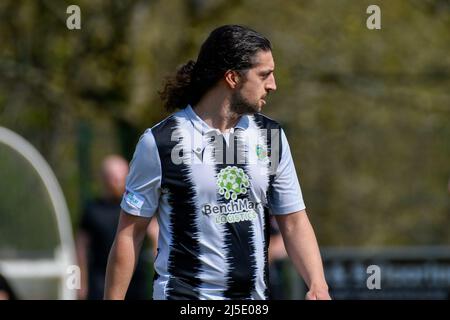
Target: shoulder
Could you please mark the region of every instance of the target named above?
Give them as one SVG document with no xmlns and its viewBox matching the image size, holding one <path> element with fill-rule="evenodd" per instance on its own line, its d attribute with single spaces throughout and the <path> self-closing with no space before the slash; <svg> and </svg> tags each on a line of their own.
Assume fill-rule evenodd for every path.
<svg viewBox="0 0 450 320">
<path fill-rule="evenodd" d="M 173 147 L 173 145 L 177 143 L 176 139 L 172 138 L 174 133 L 183 131 L 187 128 L 186 124 L 190 122 L 190 121 L 184 109 L 182 109 L 177 112 L 169 116 L 151 128 L 147 130 L 145 134 L 153 136 L 149 138 L 154 140 L 154 144 L 160 149 L 169 148 Z"/>
<path fill-rule="evenodd" d="M 182 109 L 177 112 L 172 114 L 161 121 L 148 130 L 150 130 L 155 137 L 158 135 L 170 133 L 171 132 L 178 127 L 183 124 L 188 120 L 186 113 L 184 109 Z"/>
<path fill-rule="evenodd" d="M 170 136 L 170 133 L 176 125 L 177 121 L 174 113 L 161 121 L 152 127 L 146 129 L 143 134 L 139 137 L 138 145 L 149 148 L 156 146 L 156 140 L 160 140 L 158 138 Z"/>
<path fill-rule="evenodd" d="M 281 125 L 276 121 L 261 113 L 257 113 L 251 116 L 250 116 L 259 128 L 266 129 L 281 129 Z"/>
</svg>

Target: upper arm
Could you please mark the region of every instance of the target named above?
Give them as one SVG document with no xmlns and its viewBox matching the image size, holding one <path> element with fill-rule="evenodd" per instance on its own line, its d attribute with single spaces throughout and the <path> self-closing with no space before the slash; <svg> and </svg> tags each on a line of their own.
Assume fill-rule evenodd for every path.
<svg viewBox="0 0 450 320">
<path fill-rule="evenodd" d="M 152 217 L 158 207 L 161 187 L 161 166 L 157 146 L 151 130 L 147 130 L 141 137 L 136 147 L 130 166 L 130 171 L 126 180 L 126 190 L 121 203 L 121 208 L 126 212 L 132 215 L 143 217 Z"/>
<path fill-rule="evenodd" d="M 151 218 L 137 216 L 128 213 L 123 210 L 121 210 L 118 224 L 116 237 L 129 237 L 135 240 L 141 240 L 145 237 L 147 228 L 151 220 Z"/>
<path fill-rule="evenodd" d="M 308 221 L 308 218 L 305 210 L 304 209 L 299 211 L 287 214 L 275 216 L 279 227 L 280 231 L 283 235 L 289 232 L 298 230 L 298 228 L 306 221 L 304 220 Z"/>
</svg>

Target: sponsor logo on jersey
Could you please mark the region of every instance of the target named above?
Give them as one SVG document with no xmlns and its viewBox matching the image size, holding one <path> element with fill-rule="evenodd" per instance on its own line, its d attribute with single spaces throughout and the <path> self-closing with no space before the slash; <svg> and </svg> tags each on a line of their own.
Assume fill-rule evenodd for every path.
<svg viewBox="0 0 450 320">
<path fill-rule="evenodd" d="M 215 223 L 219 224 L 232 223 L 255 220 L 257 217 L 257 210 L 261 203 L 255 203 L 246 198 L 242 199 L 238 199 L 238 196 L 247 194 L 250 186 L 249 178 L 242 168 L 239 168 L 235 166 L 229 166 L 219 171 L 217 178 L 217 183 L 218 193 L 224 197 L 228 201 L 224 203 L 212 205 L 213 204 L 206 204 L 202 206 L 202 213 L 208 216 L 213 215 Z"/>
</svg>

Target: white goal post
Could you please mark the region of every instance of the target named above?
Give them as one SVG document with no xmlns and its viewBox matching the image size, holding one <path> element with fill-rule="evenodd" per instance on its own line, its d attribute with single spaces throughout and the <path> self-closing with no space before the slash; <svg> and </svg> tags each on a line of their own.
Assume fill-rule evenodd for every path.
<svg viewBox="0 0 450 320">
<path fill-rule="evenodd" d="M 34 169 L 44 185 L 49 197 L 55 217 L 57 226 L 60 246 L 55 250 L 53 259 L 2 259 L 0 256 L 0 273 L 4 274 L 7 278 L 12 280 L 41 279 L 54 279 L 58 281 L 58 299 L 76 299 L 76 290 L 70 289 L 66 284 L 69 274 L 68 275 L 69 266 L 76 264 L 73 235 L 69 213 L 65 199 L 60 186 L 52 170 L 46 161 L 36 149 L 27 141 L 19 135 L 8 129 L 0 127 L 0 143 L 10 147 L 23 157 Z"/>
</svg>

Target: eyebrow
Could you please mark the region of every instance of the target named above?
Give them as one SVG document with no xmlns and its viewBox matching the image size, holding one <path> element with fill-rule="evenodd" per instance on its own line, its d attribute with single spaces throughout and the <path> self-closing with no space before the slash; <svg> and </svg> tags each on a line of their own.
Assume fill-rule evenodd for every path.
<svg viewBox="0 0 450 320">
<path fill-rule="evenodd" d="M 261 75 L 268 75 L 274 72 L 274 69 L 270 69 L 268 70 L 263 70 L 258 73 Z"/>
</svg>

